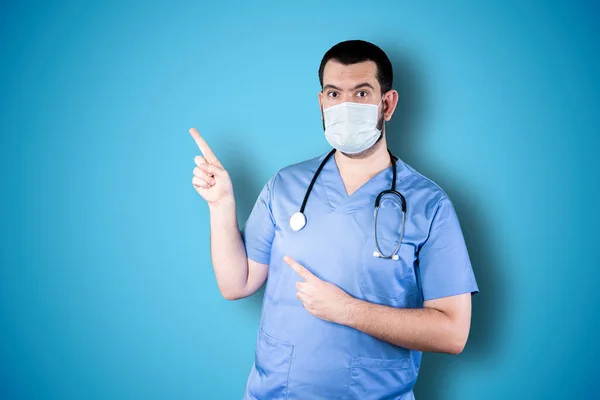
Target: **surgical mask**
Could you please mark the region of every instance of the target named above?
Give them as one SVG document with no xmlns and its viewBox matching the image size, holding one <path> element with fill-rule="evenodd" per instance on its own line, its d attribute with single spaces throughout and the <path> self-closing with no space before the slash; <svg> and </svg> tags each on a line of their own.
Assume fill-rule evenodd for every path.
<svg viewBox="0 0 600 400">
<path fill-rule="evenodd" d="M 325 135 L 326 139 L 331 146 L 342 152 L 351 154 L 358 153 L 367 149 L 373 145 L 378 139 L 381 134 L 381 130 L 377 129 L 377 124 L 379 115 L 378 109 L 382 99 L 378 105 L 350 102 L 346 102 L 331 106 L 323 110 L 324 115 Z"/>
</svg>

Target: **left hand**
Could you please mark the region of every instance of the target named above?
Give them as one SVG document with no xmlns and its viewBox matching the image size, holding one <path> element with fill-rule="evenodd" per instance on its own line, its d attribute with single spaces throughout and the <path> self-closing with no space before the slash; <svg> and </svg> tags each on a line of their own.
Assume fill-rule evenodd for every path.
<svg viewBox="0 0 600 400">
<path fill-rule="evenodd" d="M 297 293 L 297 297 L 303 304 L 304 308 L 308 310 L 311 314 L 321 319 L 340 324 L 347 319 L 350 309 L 351 303 L 354 298 L 337 286 L 333 284 L 320 279 L 303 266 L 290 257 L 286 256 L 282 259 L 305 281 L 296 283 Z"/>
</svg>

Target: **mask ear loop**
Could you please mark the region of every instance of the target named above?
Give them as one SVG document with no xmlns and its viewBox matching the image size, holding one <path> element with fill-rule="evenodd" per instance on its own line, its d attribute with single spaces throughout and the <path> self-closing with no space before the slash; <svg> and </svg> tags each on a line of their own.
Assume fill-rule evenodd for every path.
<svg viewBox="0 0 600 400">
<path fill-rule="evenodd" d="M 383 135 L 384 127 L 386 121 L 385 120 L 385 116 L 384 116 L 381 130 L 377 129 L 377 126 L 376 128 L 380 133 L 380 135 Z M 381 105 L 383 101 L 384 97 L 383 95 L 378 105 L 377 106 Z M 385 107 L 385 104 L 384 105 Z"/>
</svg>

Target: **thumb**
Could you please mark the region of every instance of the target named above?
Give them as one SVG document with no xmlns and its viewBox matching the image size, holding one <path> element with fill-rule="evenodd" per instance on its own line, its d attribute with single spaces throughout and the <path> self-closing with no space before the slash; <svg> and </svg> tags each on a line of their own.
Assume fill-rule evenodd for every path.
<svg viewBox="0 0 600 400">
<path fill-rule="evenodd" d="M 221 167 L 217 165 L 211 164 L 202 164 L 198 166 L 198 167 L 208 173 L 216 177 L 223 176 L 223 174 L 227 172 Z"/>
</svg>

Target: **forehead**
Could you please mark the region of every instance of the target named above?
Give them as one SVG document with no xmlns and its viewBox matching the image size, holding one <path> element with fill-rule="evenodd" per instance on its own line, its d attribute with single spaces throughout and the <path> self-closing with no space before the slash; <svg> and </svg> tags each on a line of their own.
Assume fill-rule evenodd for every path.
<svg viewBox="0 0 600 400">
<path fill-rule="evenodd" d="M 330 84 L 341 88 L 352 87 L 357 83 L 366 82 L 370 83 L 375 88 L 379 88 L 379 84 L 377 78 L 377 67 L 375 62 L 369 60 L 362 62 L 348 65 L 344 65 L 334 59 L 330 59 L 325 65 L 323 72 L 323 85 Z"/>
</svg>

